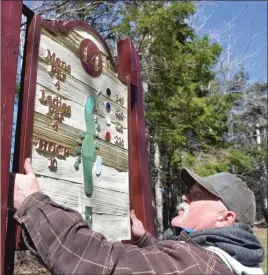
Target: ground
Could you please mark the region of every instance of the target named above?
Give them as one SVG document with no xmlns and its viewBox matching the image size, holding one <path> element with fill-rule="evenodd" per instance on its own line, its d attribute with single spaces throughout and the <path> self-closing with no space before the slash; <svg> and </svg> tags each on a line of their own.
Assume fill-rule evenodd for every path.
<svg viewBox="0 0 268 275">
<path fill-rule="evenodd" d="M 14 274 L 15 275 L 24 275 L 28 274 L 35 275 L 50 275 L 51 273 L 41 266 L 41 264 L 37 261 L 35 256 L 32 256 L 29 250 L 25 251 L 16 251 L 15 257 Z"/>
<path fill-rule="evenodd" d="M 268 256 L 267 251 L 268 247 L 267 234 L 267 228 L 255 228 L 254 231 L 256 235 L 257 235 L 260 240 L 262 244 L 265 249 L 265 253 L 264 262 L 263 261 L 262 266 L 264 273 L 264 274 L 268 274 L 267 259 Z"/>
<path fill-rule="evenodd" d="M 50 273 L 45 269 L 36 261 L 35 257 L 31 256 L 30 252 L 28 251 L 18 251 L 17 253 L 16 251 L 15 263 L 15 267 L 14 274 L 19 275 L 17 274 L 24 275 L 28 274 L 43 275 L 49 275 Z M 264 274 L 268 274 L 267 263 L 267 244 L 268 246 L 267 239 L 267 228 L 255 228 L 254 231 L 256 235 L 257 235 L 265 249 L 265 256 L 263 264 L 262 262 L 262 266 L 264 273 Z"/>
</svg>

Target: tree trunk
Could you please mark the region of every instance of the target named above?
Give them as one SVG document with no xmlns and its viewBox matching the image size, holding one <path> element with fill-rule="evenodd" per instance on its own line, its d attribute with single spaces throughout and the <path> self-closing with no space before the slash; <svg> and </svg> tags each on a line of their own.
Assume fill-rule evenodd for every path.
<svg viewBox="0 0 268 275">
<path fill-rule="evenodd" d="M 162 189 L 161 178 L 162 172 L 160 162 L 160 156 L 159 147 L 157 143 L 155 141 L 154 145 L 154 149 L 155 153 L 154 158 L 154 164 L 156 173 L 155 188 L 154 187 L 155 193 L 155 212 L 156 216 L 155 218 L 156 232 L 156 236 L 158 240 L 162 240 L 163 238 L 163 208 Z"/>
<path fill-rule="evenodd" d="M 265 159 L 262 159 L 261 168 L 261 177 L 260 181 L 261 185 L 261 190 L 263 207 L 263 211 L 264 217 L 266 222 L 268 222 L 268 211 L 267 192 L 267 173 L 266 164 L 264 160 Z M 262 148 L 260 147 L 261 143 L 262 142 L 259 128 L 259 124 L 256 124 L 256 137 L 259 151 Z"/>
<path fill-rule="evenodd" d="M 265 161 L 262 161 L 262 166 L 261 173 L 262 171 L 261 182 L 261 190 L 262 196 L 263 208 L 263 212 L 266 223 L 268 223 L 268 201 L 267 197 L 268 193 L 267 191 L 268 187 L 267 180 L 267 172 L 266 165 Z"/>
</svg>

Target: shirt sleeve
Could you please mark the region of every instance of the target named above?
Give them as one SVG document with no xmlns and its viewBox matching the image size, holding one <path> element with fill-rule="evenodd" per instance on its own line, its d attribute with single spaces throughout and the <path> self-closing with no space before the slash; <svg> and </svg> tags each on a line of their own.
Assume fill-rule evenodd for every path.
<svg viewBox="0 0 268 275">
<path fill-rule="evenodd" d="M 142 236 L 137 240 L 136 240 L 134 244 L 141 248 L 155 244 L 159 241 L 151 235 L 148 231 L 146 231 L 143 236 Z"/>
<path fill-rule="evenodd" d="M 28 197 L 22 204 L 14 216 L 30 237 L 30 246 L 47 269 L 53 274 L 84 274 L 162 274 L 166 275 L 175 274 L 231 274 L 230 270 L 223 267 L 222 260 L 212 252 L 193 244 L 168 240 L 164 241 L 158 241 L 147 232 L 135 243 L 138 245 L 129 245 L 118 242 L 108 242 L 102 234 L 90 230 L 87 224 L 79 213 L 70 208 L 57 204 L 46 195 L 40 192 L 37 192 Z"/>
<path fill-rule="evenodd" d="M 123 245 L 119 242 L 109 243 L 102 234 L 90 230 L 87 223 L 83 219 L 81 215 L 73 209 L 65 207 L 54 202 L 46 195 L 40 192 L 37 192 L 28 197 L 22 204 L 14 216 L 17 221 L 24 226 L 28 233 L 39 256 L 49 271 L 53 274 L 111 274 L 115 268 L 120 269 L 125 274 L 132 274 L 131 270 L 128 266 L 126 253 Z"/>
</svg>

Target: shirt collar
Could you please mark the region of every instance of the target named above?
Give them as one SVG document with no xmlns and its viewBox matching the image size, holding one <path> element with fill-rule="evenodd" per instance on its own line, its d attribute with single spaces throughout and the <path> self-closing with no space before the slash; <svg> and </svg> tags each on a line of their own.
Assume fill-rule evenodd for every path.
<svg viewBox="0 0 268 275">
<path fill-rule="evenodd" d="M 176 235 L 180 235 L 181 232 L 184 231 L 188 234 L 192 233 L 193 232 L 195 231 L 193 230 L 188 228 L 180 227 L 174 227 L 174 228 Z"/>
</svg>

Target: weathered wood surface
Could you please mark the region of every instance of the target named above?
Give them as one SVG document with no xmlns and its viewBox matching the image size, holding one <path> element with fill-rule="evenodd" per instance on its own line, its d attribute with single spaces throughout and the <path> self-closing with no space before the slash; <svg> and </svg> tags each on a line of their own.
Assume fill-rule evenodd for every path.
<svg viewBox="0 0 268 275">
<path fill-rule="evenodd" d="M 33 139 L 32 141 L 34 146 L 37 146 L 38 142 L 40 138 L 53 143 L 58 144 L 66 148 L 68 148 L 71 156 L 76 157 L 75 149 L 78 145 L 79 134 L 80 130 L 64 125 L 60 125 L 60 126 L 57 132 L 51 128 L 52 120 L 48 121 L 40 120 L 36 117 L 42 115 L 36 114 L 35 117 L 35 122 L 33 132 Z M 128 155 L 126 150 L 116 145 L 110 144 L 100 139 L 95 138 L 95 142 L 99 144 L 99 149 L 96 148 L 95 155 L 101 155 L 103 159 L 103 164 L 109 166 L 113 167 L 120 171 L 128 171 Z M 50 158 L 55 156 L 55 153 L 52 153 L 43 151 L 39 151 L 39 158 L 43 156 Z M 36 150 L 33 146 L 33 157 Z M 48 120 L 50 118 L 45 118 Z"/>
<path fill-rule="evenodd" d="M 14 244 L 14 235 L 12 232 L 7 232 L 7 229 L 11 223 L 14 223 L 14 218 L 7 219 L 9 215 L 7 210 L 9 190 L 10 168 L 10 157 L 12 134 L 12 128 L 13 114 L 16 84 L 17 69 L 19 49 L 20 39 L 20 30 L 22 7 L 23 1 L 2 1 L 1 4 L 1 80 L 1 274 L 7 274 L 7 270 L 11 273 L 13 270 Z"/>
<path fill-rule="evenodd" d="M 83 184 L 78 184 L 74 182 L 59 180 L 47 177 L 40 176 L 37 174 L 41 189 L 53 199 L 60 204 L 77 210 L 80 214 L 84 215 L 85 206 L 91 206 L 93 215 L 92 219 L 93 223 L 93 229 L 100 233 L 104 234 L 109 240 L 130 239 L 130 228 L 128 194 L 127 192 L 121 192 L 107 189 L 104 185 L 100 187 L 95 184 L 92 198 L 86 197 L 84 193 Z M 113 184 L 113 181 L 105 184 Z M 81 199 L 78 197 L 81 196 Z"/>
<path fill-rule="evenodd" d="M 93 95 L 96 99 L 99 91 L 101 94 L 99 100 L 104 103 L 106 101 L 111 102 L 111 115 L 113 115 L 113 110 L 118 108 L 124 112 L 124 120 L 126 124 L 126 107 L 116 103 L 116 95 L 118 94 L 119 96 L 124 98 L 124 105 L 128 104 L 127 103 L 126 95 L 128 91 L 123 87 L 115 82 L 111 81 L 108 77 L 105 77 L 101 80 L 97 79 L 97 81 L 101 81 L 98 90 L 96 90 L 88 85 L 74 78 L 67 76 L 65 81 L 60 81 L 60 88 L 59 92 L 54 84 L 58 81 L 47 73 L 50 68 L 49 65 L 44 64 L 39 61 L 38 68 L 37 83 L 42 87 L 37 87 L 38 95 L 40 94 L 40 89 L 44 88 L 49 90 L 55 94 L 72 101 L 82 106 L 84 106 L 86 100 L 89 95 Z M 106 91 L 107 87 L 111 89 L 111 96 L 106 96 Z M 99 112 L 107 114 L 103 103 L 102 107 Z M 110 117 L 116 119 L 115 115 Z"/>
<path fill-rule="evenodd" d="M 95 35 L 80 27 L 75 27 L 71 30 L 70 30 L 67 36 L 63 34 L 58 33 L 57 36 L 54 35 L 44 29 L 42 29 L 42 34 L 43 34 L 47 37 L 51 38 L 55 43 L 60 44 L 64 44 L 66 48 L 67 49 L 73 52 L 78 56 L 78 51 L 80 44 L 83 39 L 89 39 L 95 43 L 99 49 L 102 54 L 103 66 L 106 71 L 112 75 L 109 76 L 120 83 L 121 83 L 118 79 L 115 70 L 110 61 L 110 57 L 102 44 L 102 43 Z"/>
<path fill-rule="evenodd" d="M 36 173 L 42 175 L 49 177 L 70 181 L 78 183 L 83 183 L 83 171 L 82 166 L 76 171 L 73 165 L 77 157 L 71 156 L 65 158 L 67 159 L 56 158 L 58 167 L 56 172 L 52 171 L 48 168 L 48 160 L 51 156 L 51 154 L 44 152 L 39 152 L 33 148 L 33 152 L 32 156 L 33 162 L 33 167 Z M 98 178 L 95 173 L 96 167 L 94 163 L 93 170 L 93 178 L 94 186 L 97 185 L 107 189 L 116 190 L 120 192 L 128 192 L 129 188 L 128 183 L 128 172 L 118 172 L 114 167 L 110 167 L 106 165 L 103 160 L 102 171 L 101 175 Z"/>
<path fill-rule="evenodd" d="M 75 47 L 71 50 L 67 48 L 68 44 L 68 38 L 71 36 L 57 35 L 57 37 L 51 36 L 41 35 L 40 47 L 39 52 L 39 60 L 43 62 L 45 66 L 49 67 L 47 59 L 47 49 L 50 49 L 56 56 L 65 62 L 71 65 L 71 74 L 67 73 L 66 81 L 69 79 L 73 79 L 74 81 L 79 82 L 92 88 L 96 91 L 101 91 L 104 93 L 106 92 L 106 88 L 111 88 L 112 92 L 110 98 L 115 101 L 115 98 L 117 94 L 124 97 L 124 107 L 128 106 L 127 105 L 127 88 L 122 82 L 117 79 L 117 75 L 112 72 L 106 68 L 107 66 L 103 66 L 103 72 L 98 78 L 94 78 L 87 74 L 87 73 L 81 65 L 81 62 L 78 53 L 79 46 L 82 39 L 74 40 L 77 42 Z M 52 37 L 56 39 L 57 38 L 62 37 L 62 41 L 64 41 L 64 48 L 62 45 L 51 39 Z M 105 58 L 103 64 L 105 65 Z"/>
<path fill-rule="evenodd" d="M 93 229 L 103 234 L 110 240 L 130 239 L 129 200 L 128 146 L 127 103 L 127 87 L 118 78 L 103 46 L 99 40 L 82 29 L 71 30 L 68 35 L 60 34 L 54 35 L 42 28 L 39 52 L 34 116 L 32 161 L 34 170 L 38 177 L 41 189 L 58 203 L 76 209 L 85 217 L 85 206 L 92 207 L 92 215 Z M 89 198 L 85 196 L 83 182 L 83 167 L 81 162 L 79 169 L 74 169 L 74 164 L 77 159 L 74 149 L 78 146 L 79 132 L 86 130 L 84 114 L 84 106 L 89 95 L 94 96 L 97 104 L 94 116 L 97 136 L 94 141 L 99 143 L 99 149 L 96 149 L 95 154 L 102 156 L 102 172 L 98 177 L 95 172 L 96 168 L 95 162 L 92 170 L 93 176 L 93 195 Z M 84 70 L 79 57 L 79 48 L 81 41 L 86 38 L 90 39 L 96 44 L 102 53 L 103 67 L 102 73 L 99 77 L 93 78 Z M 45 96 L 59 97 L 61 102 L 71 106 L 71 115 L 64 117 L 62 123 L 58 123 L 58 130 L 53 129 L 54 119 L 50 113 L 48 116 L 49 106 L 40 101 L 42 94 L 41 89 L 45 90 Z M 51 53 L 71 67 L 71 72 L 65 72 L 66 79 L 58 80 L 50 73 L 51 65 L 47 58 L 48 48 Z M 65 157 L 56 157 L 54 153 L 34 149 L 39 139 L 49 141 L 69 149 L 69 154 Z M 47 167 L 50 158 L 55 158 L 57 162 L 57 170 L 52 170 Z M 115 136 L 124 140 L 124 146 L 116 144 Z M 118 118 L 115 113 L 116 108 L 123 112 L 123 118 Z M 106 130 L 111 133 L 111 139 L 109 143 L 105 139 Z M 122 122 L 122 131 L 116 129 L 115 122 Z M 108 113 L 105 107 L 106 102 L 110 103 L 111 109 Z M 112 91 L 110 97 L 106 92 L 107 87 Z M 123 104 L 117 101 L 117 97 L 123 98 Z M 60 88 L 54 85 L 59 81 Z M 107 118 L 111 121 L 107 125 Z"/>
<path fill-rule="evenodd" d="M 120 121 L 115 118 L 115 116 L 112 109 L 109 113 L 105 110 L 104 102 L 101 95 L 99 97 L 99 102 L 97 112 L 94 117 L 97 117 L 97 123 L 95 124 L 96 128 L 98 123 L 101 131 L 97 131 L 100 139 L 105 140 L 105 132 L 110 131 L 112 138 L 110 142 L 115 145 L 115 141 L 114 137 L 116 136 L 120 137 L 124 139 L 124 148 L 127 149 L 128 147 L 128 138 L 126 118 L 124 120 L 122 132 L 117 130 L 116 131 L 115 121 Z M 66 103 L 66 104 L 71 106 L 71 116 L 64 116 L 64 119 L 62 123 L 59 123 L 59 128 L 64 127 L 64 125 L 72 126 L 72 127 L 82 131 L 86 130 L 84 114 L 84 105 L 80 105 L 68 99 L 62 99 L 62 102 Z M 35 112 L 46 115 L 49 109 L 48 105 L 45 105 L 40 102 L 41 94 L 41 89 L 44 89 L 43 87 L 37 84 L 37 91 L 35 103 Z M 63 98 L 60 93 L 53 93 L 47 90 L 45 90 L 46 96 L 54 96 L 58 95 Z M 112 124 L 107 125 L 106 121 L 106 117 L 110 118 Z M 51 120 L 51 125 L 55 120 L 55 119 Z M 66 136 L 70 134 L 66 132 Z M 113 109 L 113 104 L 111 104 L 111 105 Z M 40 117 L 39 121 L 42 119 Z M 54 128 L 50 127 L 52 130 Z M 85 105 L 86 98 L 84 103 Z"/>
</svg>

